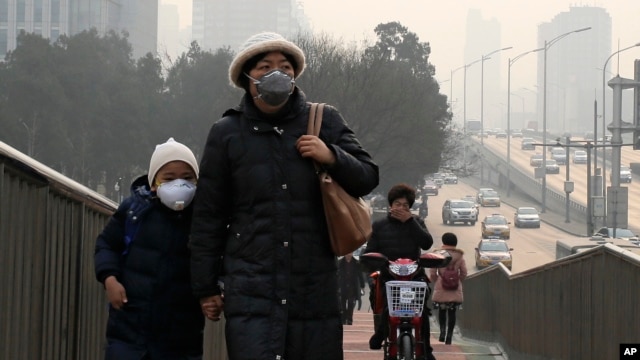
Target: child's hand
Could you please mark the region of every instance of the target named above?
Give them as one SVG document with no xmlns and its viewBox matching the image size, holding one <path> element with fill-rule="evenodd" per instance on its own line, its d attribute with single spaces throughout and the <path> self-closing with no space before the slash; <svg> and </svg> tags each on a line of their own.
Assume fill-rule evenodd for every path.
<svg viewBox="0 0 640 360">
<path fill-rule="evenodd" d="M 128 301 L 125 289 L 121 283 L 117 280 L 115 276 L 109 276 L 104 282 L 108 300 L 113 307 L 117 310 L 120 310 L 123 306 Z"/>
<path fill-rule="evenodd" d="M 201 308 L 204 315 L 210 320 L 215 321 L 219 321 L 222 312 L 224 307 L 224 303 L 221 294 L 212 296 L 200 299 Z"/>
</svg>

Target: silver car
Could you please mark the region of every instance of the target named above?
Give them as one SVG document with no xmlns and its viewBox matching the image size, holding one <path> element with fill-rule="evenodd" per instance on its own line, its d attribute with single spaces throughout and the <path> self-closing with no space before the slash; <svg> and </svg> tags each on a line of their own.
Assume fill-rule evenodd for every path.
<svg viewBox="0 0 640 360">
<path fill-rule="evenodd" d="M 532 207 L 518 207 L 514 216 L 514 225 L 519 228 L 523 227 L 527 227 L 540 228 L 540 218 L 538 210 Z"/>
<path fill-rule="evenodd" d="M 478 212 L 474 203 L 469 201 L 456 199 L 454 200 L 446 200 L 443 205 L 442 212 L 442 217 L 444 225 L 452 224 L 456 222 L 461 222 L 473 226 L 477 222 Z"/>
<path fill-rule="evenodd" d="M 573 155 L 573 163 L 576 164 L 586 164 L 588 156 L 586 151 L 582 150 L 576 150 Z"/>
</svg>

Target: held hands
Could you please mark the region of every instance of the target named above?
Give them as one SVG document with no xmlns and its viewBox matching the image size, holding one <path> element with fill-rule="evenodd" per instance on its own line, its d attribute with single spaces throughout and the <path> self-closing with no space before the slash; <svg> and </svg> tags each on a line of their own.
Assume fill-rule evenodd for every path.
<svg viewBox="0 0 640 360">
<path fill-rule="evenodd" d="M 219 295 L 212 296 L 200 299 L 200 301 L 202 312 L 206 317 L 208 319 L 214 321 L 219 321 L 222 312 L 224 307 L 223 296 Z"/>
<path fill-rule="evenodd" d="M 123 285 L 117 280 L 115 276 L 110 276 L 105 279 L 104 283 L 107 295 L 108 300 L 114 309 L 121 310 L 124 304 L 128 302 L 125 289 Z"/>
<path fill-rule="evenodd" d="M 390 216 L 402 222 L 406 222 L 408 220 L 412 218 L 412 214 L 409 209 L 405 208 L 391 208 L 389 212 Z"/>
<path fill-rule="evenodd" d="M 303 135 L 296 141 L 296 147 L 303 158 L 310 158 L 321 164 L 332 166 L 335 162 L 335 156 L 331 150 L 326 145 L 321 139 L 314 135 Z"/>
</svg>

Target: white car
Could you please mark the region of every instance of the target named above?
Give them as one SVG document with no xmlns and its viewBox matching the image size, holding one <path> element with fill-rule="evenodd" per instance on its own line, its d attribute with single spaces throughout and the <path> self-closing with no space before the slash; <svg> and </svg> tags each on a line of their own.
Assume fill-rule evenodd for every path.
<svg viewBox="0 0 640 360">
<path fill-rule="evenodd" d="M 514 215 L 514 226 L 519 228 L 524 227 L 529 227 L 540 228 L 540 218 L 538 210 L 532 207 L 518 207 Z"/>
<path fill-rule="evenodd" d="M 587 152 L 582 150 L 576 150 L 573 155 L 573 163 L 576 164 L 586 164 L 587 162 Z"/>
<path fill-rule="evenodd" d="M 621 165 L 620 168 L 620 175 L 619 177 L 620 183 L 631 183 L 632 181 L 632 176 L 631 169 L 627 166 Z M 612 176 L 610 176 L 610 181 L 612 181 Z"/>
<path fill-rule="evenodd" d="M 560 170 L 560 168 L 557 163 L 556 160 L 552 159 L 547 159 L 543 166 L 546 170 L 547 175 L 548 174 L 559 174 Z"/>
</svg>

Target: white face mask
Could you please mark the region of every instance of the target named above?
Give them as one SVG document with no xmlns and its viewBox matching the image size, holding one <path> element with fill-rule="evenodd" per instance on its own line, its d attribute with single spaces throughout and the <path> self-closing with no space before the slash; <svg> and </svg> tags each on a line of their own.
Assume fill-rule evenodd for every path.
<svg viewBox="0 0 640 360">
<path fill-rule="evenodd" d="M 180 211 L 187 207 L 191 202 L 195 194 L 196 186 L 194 183 L 184 179 L 178 179 L 158 185 L 156 193 L 158 197 L 164 205 L 173 210 Z"/>
</svg>

